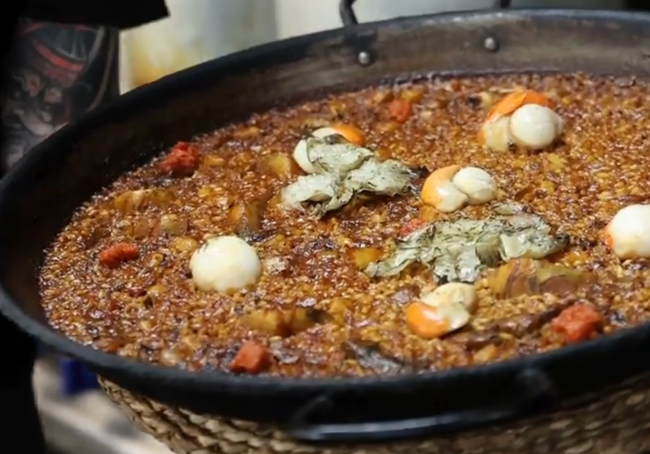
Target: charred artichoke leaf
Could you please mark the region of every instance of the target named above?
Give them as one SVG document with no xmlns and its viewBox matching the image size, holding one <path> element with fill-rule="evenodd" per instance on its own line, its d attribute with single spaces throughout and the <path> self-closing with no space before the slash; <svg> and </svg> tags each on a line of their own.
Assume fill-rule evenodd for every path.
<svg viewBox="0 0 650 454">
<path fill-rule="evenodd" d="M 402 247 L 394 252 L 390 257 L 385 260 L 376 262 L 371 262 L 365 270 L 366 274 L 372 277 L 385 277 L 397 275 L 412 264 L 418 262 L 421 253 L 418 248 L 410 248 Z"/>
<path fill-rule="evenodd" d="M 569 244 L 569 236 L 562 234 L 551 234 L 551 227 L 539 216 L 521 213 L 509 216 L 500 216 L 479 220 L 463 218 L 455 221 L 441 221 L 431 224 L 426 228 L 413 234 L 419 236 L 406 239 L 400 243 L 393 254 L 384 260 L 369 265 L 366 272 L 373 276 L 385 276 L 397 274 L 413 262 L 420 262 L 433 268 L 433 274 L 442 282 L 475 282 L 486 267 L 495 267 L 511 258 L 524 257 L 535 259 L 541 259 L 562 249 Z"/>
<path fill-rule="evenodd" d="M 335 141 L 310 137 L 306 139 L 308 160 L 314 165 L 315 174 L 300 177 L 293 183 L 282 190 L 281 197 L 284 207 L 289 209 L 306 208 L 305 202 L 316 203 L 311 208 L 315 216 L 322 216 L 327 212 L 336 210 L 344 206 L 357 194 L 363 192 L 390 196 L 407 193 L 416 175 L 406 166 L 395 160 L 380 162 L 371 151 L 345 141 Z"/>
<path fill-rule="evenodd" d="M 435 225 L 431 224 L 410 234 L 403 239 L 391 256 L 384 260 L 372 262 L 367 266 L 364 272 L 371 277 L 384 277 L 397 275 L 412 264 L 420 261 L 424 251 L 428 246 L 432 240 L 435 234 Z"/>
<path fill-rule="evenodd" d="M 311 137 L 306 139 L 307 151 L 308 158 L 314 166 L 317 174 L 331 175 L 342 179 L 350 172 L 360 167 L 367 160 L 374 156 L 373 152 L 365 148 L 346 142 L 332 143 L 326 140 Z"/>
<path fill-rule="evenodd" d="M 457 269 L 457 281 L 471 283 L 476 281 L 484 265 L 477 253 L 475 246 L 466 246 L 460 251 L 456 257 Z"/>
<path fill-rule="evenodd" d="M 374 194 L 391 196 L 400 195 L 407 193 L 415 176 L 409 167 L 395 160 L 389 160 L 381 162 L 374 158 L 366 161 L 357 169 L 351 171 L 347 176 L 343 184 L 355 192 L 369 192 Z"/>
<path fill-rule="evenodd" d="M 337 185 L 335 189 L 336 190 L 335 194 L 332 198 L 325 202 L 315 205 L 311 207 L 312 214 L 318 218 L 324 216 L 327 212 L 336 210 L 348 204 L 354 195 L 355 193 L 342 186 Z"/>
<path fill-rule="evenodd" d="M 299 177 L 296 181 L 282 189 L 281 194 L 282 200 L 285 206 L 297 209 L 301 209 L 304 202 L 330 202 L 332 198 L 336 197 L 338 190 L 338 181 L 334 176 L 328 175 L 308 175 Z"/>
<path fill-rule="evenodd" d="M 547 232 L 532 229 L 528 229 L 512 234 L 504 234 L 500 236 L 501 245 L 500 252 L 503 261 L 507 261 L 512 259 L 526 257 L 534 259 L 541 259 L 561 250 L 565 248 L 569 242 L 569 236 L 561 234 L 552 235 Z"/>
</svg>

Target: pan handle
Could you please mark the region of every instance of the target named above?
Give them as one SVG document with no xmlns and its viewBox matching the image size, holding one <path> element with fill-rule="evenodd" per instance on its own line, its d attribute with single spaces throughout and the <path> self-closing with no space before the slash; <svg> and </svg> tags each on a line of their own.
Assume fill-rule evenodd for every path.
<svg viewBox="0 0 650 454">
<path fill-rule="evenodd" d="M 353 8 L 353 4 L 355 3 L 355 0 L 340 0 L 339 7 L 339 14 L 341 19 L 344 26 L 351 26 L 358 25 L 359 22 Z M 501 8 L 501 9 L 510 7 L 511 4 L 511 0 L 496 0 L 493 8 Z"/>
<path fill-rule="evenodd" d="M 307 422 L 310 416 L 316 413 L 327 412 L 328 407 L 335 406 L 331 399 L 324 396 L 313 401 L 296 414 L 286 431 L 289 436 L 304 443 L 329 445 L 334 444 L 359 444 L 382 443 L 418 439 L 472 429 L 482 426 L 494 424 L 529 416 L 550 407 L 554 393 L 553 387 L 547 376 L 537 369 L 524 369 L 516 378 L 514 383 L 517 396 L 513 399 L 490 408 L 468 410 L 434 416 L 396 421 L 387 421 L 368 423 L 334 424 L 311 425 Z"/>
</svg>

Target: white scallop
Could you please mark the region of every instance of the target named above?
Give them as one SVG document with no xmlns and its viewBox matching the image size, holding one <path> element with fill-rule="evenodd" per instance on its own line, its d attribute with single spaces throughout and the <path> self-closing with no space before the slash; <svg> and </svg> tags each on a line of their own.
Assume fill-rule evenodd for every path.
<svg viewBox="0 0 650 454">
<path fill-rule="evenodd" d="M 459 190 L 467 195 L 470 204 L 480 204 L 489 202 L 495 199 L 497 192 L 497 184 L 493 177 L 486 171 L 480 168 L 474 167 L 464 167 L 455 174 L 451 181 Z"/>
<path fill-rule="evenodd" d="M 435 207 L 438 210 L 445 213 L 450 213 L 458 210 L 464 206 L 468 201 L 468 196 L 457 188 L 451 181 L 446 181 L 435 188 L 439 195 L 439 201 Z"/>
<path fill-rule="evenodd" d="M 650 205 L 642 205 L 631 205 L 622 209 L 615 215 L 606 228 L 606 233 L 609 237 L 613 251 L 620 259 L 643 258 L 650 258 Z"/>
<path fill-rule="evenodd" d="M 547 107 L 535 104 L 528 104 L 521 107 L 514 112 L 510 119 L 509 130 L 510 136 L 514 143 L 522 147 L 532 150 L 540 150 L 550 145 L 559 137 L 562 132 L 563 126 L 563 121 L 557 113 Z"/>
<path fill-rule="evenodd" d="M 256 283 L 262 272 L 262 264 L 255 249 L 237 236 L 220 236 L 209 239 L 193 253 L 190 262 L 190 269 L 194 283 L 198 289 L 205 291 L 213 291 L 224 293 L 236 291 Z"/>
<path fill-rule="evenodd" d="M 308 174 L 311 174 L 315 172 L 315 168 L 313 164 L 309 158 L 308 148 L 308 144 L 306 139 L 301 139 L 297 144 L 293 152 L 293 159 L 302 170 Z"/>
<path fill-rule="evenodd" d="M 430 306 L 435 307 L 448 304 L 459 304 L 469 312 L 473 313 L 476 309 L 478 297 L 474 286 L 470 284 L 457 282 L 450 283 L 444 284 L 425 294 L 421 295 L 421 301 Z"/>
<path fill-rule="evenodd" d="M 509 126 L 510 116 L 501 116 L 494 120 L 486 122 L 483 126 L 483 132 L 486 146 L 492 151 L 503 152 L 508 151 L 511 143 L 511 140 L 509 134 Z"/>
<path fill-rule="evenodd" d="M 431 294 L 422 296 L 421 301 L 435 309 L 435 315 L 438 320 L 446 322 L 447 326 L 446 334 L 464 327 L 471 320 L 471 314 L 461 302 L 448 299 L 441 298 L 432 293 Z"/>
</svg>

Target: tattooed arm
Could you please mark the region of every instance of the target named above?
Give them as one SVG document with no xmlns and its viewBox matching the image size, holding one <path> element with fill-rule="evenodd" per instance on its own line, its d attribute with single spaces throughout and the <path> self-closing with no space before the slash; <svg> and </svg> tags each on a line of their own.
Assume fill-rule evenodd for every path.
<svg viewBox="0 0 650 454">
<path fill-rule="evenodd" d="M 14 40 L 6 62 L 1 66 L 3 80 L 0 100 L 3 140 L 0 147 L 0 165 L 3 172 L 32 147 L 69 121 L 96 107 L 117 93 L 117 28 L 127 28 L 165 17 L 168 13 L 163 0 L 27 0 L 24 18 L 19 21 Z M 29 454 L 45 454 L 46 450 L 34 399 L 31 378 L 36 352 L 35 342 L 0 315 L 0 345 L 5 346 L 4 368 L 0 376 L 0 438 L 3 444 L 2 452 L 18 450 Z"/>
<path fill-rule="evenodd" d="M 14 42 L 8 56 L 8 64 L 3 66 L 1 102 L 4 142 L 0 148 L 0 170 L 5 171 L 34 146 L 69 121 L 89 111 L 118 94 L 117 51 L 119 45 L 117 28 L 126 28 L 165 17 L 168 11 L 163 0 L 26 0 L 24 17 L 18 21 Z"/>
</svg>

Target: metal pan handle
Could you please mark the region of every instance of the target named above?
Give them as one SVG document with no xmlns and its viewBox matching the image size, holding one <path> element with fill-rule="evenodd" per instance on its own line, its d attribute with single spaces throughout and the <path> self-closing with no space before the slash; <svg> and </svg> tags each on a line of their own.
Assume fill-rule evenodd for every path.
<svg viewBox="0 0 650 454">
<path fill-rule="evenodd" d="M 525 417 L 549 407 L 554 393 L 553 388 L 546 375 L 535 369 L 524 369 L 515 380 L 516 397 L 509 401 L 490 408 L 470 410 L 427 417 L 397 421 L 386 421 L 370 423 L 335 424 L 309 425 L 309 416 L 317 412 L 327 412 L 327 407 L 335 405 L 326 396 L 313 401 L 300 411 L 286 430 L 289 436 L 302 442 L 313 444 L 365 444 L 417 439 L 466 430 Z"/>
<path fill-rule="evenodd" d="M 353 9 L 353 5 L 355 2 L 355 0 L 340 0 L 339 7 L 339 14 L 341 19 L 344 26 L 353 26 L 359 24 L 359 22 Z M 511 0 L 496 0 L 493 8 L 508 8 L 511 4 Z"/>
</svg>

